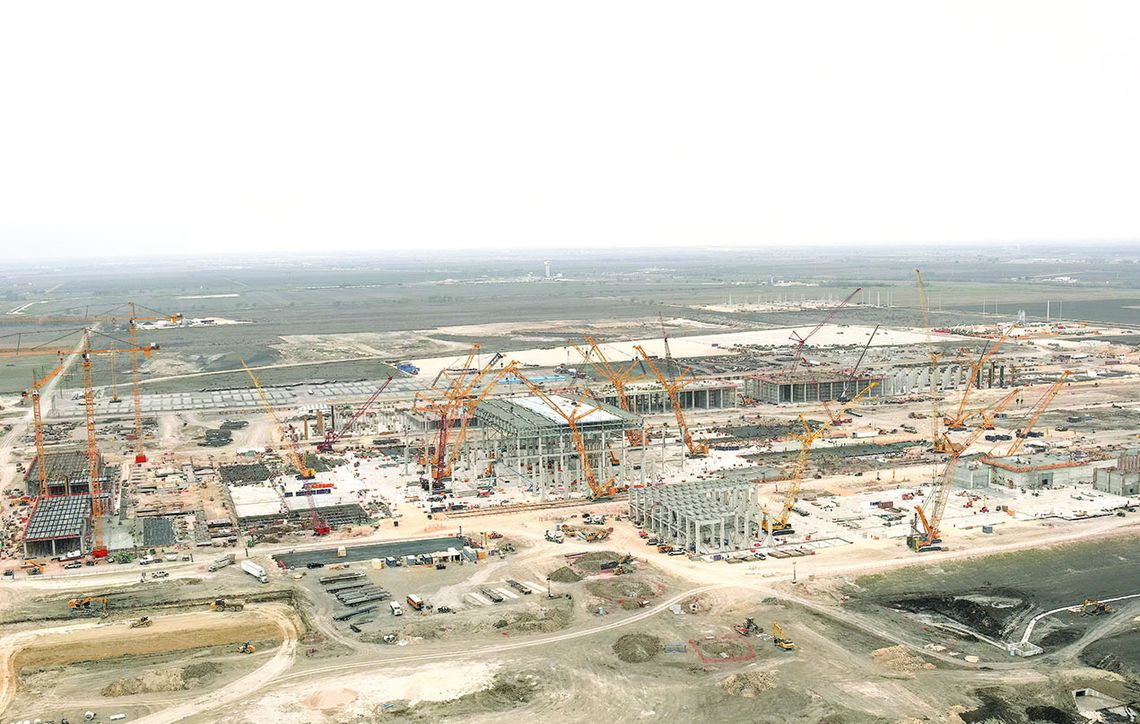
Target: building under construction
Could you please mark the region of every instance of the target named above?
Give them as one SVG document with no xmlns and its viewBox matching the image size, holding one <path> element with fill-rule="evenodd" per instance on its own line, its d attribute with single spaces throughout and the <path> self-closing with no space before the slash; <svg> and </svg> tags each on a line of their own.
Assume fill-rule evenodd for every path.
<svg viewBox="0 0 1140 724">
<path fill-rule="evenodd" d="M 47 495 L 53 496 L 76 495 L 90 492 L 89 463 L 86 449 L 78 448 L 55 448 L 47 450 L 44 455 L 47 483 Z M 24 476 L 26 494 L 31 497 L 42 495 L 38 460 L 34 457 Z M 101 453 L 98 458 L 98 464 L 101 474 L 100 483 L 105 488 L 116 476 L 116 470 L 104 466 Z"/>
<path fill-rule="evenodd" d="M 77 552 L 84 554 L 91 552 L 91 496 L 83 494 L 38 499 L 24 531 L 24 553 L 26 557 L 55 557 Z M 108 506 L 105 495 L 104 507 Z"/>
<path fill-rule="evenodd" d="M 869 392 L 869 397 L 875 398 L 882 395 L 883 375 L 859 374 L 854 376 L 838 375 L 833 372 L 817 375 L 808 372 L 798 372 L 790 374 L 778 373 L 759 375 L 745 381 L 745 394 L 760 402 L 772 404 L 788 404 L 809 403 L 852 398 L 870 387 L 873 382 L 876 386 Z"/>
<path fill-rule="evenodd" d="M 719 410 L 738 406 L 738 383 L 730 380 L 696 380 L 677 392 L 678 399 L 683 410 Z M 672 411 L 672 406 L 668 392 L 658 382 L 630 384 L 625 385 L 624 389 L 631 412 L 638 415 L 665 414 Z M 610 387 L 599 392 L 598 398 L 610 405 L 620 406 L 620 401 L 614 389 Z"/>
<path fill-rule="evenodd" d="M 589 493 L 576 442 L 568 421 L 539 396 L 489 398 L 480 403 L 476 411 L 476 419 L 483 433 L 481 445 L 468 445 L 465 453 L 467 465 L 474 469 L 490 466 L 496 479 L 522 485 L 546 498 L 550 496 L 559 497 L 574 493 Z M 632 470 L 626 461 L 627 455 L 624 439 L 629 431 L 644 432 L 643 419 L 612 405 L 591 400 L 576 407 L 577 401 L 551 394 L 550 398 L 568 416 L 595 407 L 575 422 L 589 463 L 598 481 L 629 481 Z"/>
<path fill-rule="evenodd" d="M 696 555 L 721 553 L 750 548 L 753 542 L 764 537 L 761 529 L 762 515 L 759 486 L 746 482 L 716 481 L 695 481 L 671 485 L 634 488 L 630 490 L 629 514 L 632 521 L 664 544 L 674 545 Z"/>
</svg>

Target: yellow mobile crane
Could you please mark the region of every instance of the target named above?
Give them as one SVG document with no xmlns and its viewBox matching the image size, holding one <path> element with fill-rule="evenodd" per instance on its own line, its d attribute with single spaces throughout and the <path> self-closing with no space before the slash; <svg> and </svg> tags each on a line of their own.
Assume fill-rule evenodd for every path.
<svg viewBox="0 0 1140 724">
<path fill-rule="evenodd" d="M 515 374 L 528 388 L 532 393 L 543 401 L 557 414 L 565 420 L 569 428 L 573 443 L 576 449 L 583 475 L 591 491 L 590 500 L 605 500 L 617 493 L 613 477 L 604 483 L 599 482 L 590 461 L 579 427 L 577 423 L 600 408 L 600 407 L 587 405 L 585 393 L 575 402 L 570 412 L 566 412 L 563 407 L 547 395 L 544 390 L 520 372 L 515 370 Z"/>
<path fill-rule="evenodd" d="M 657 378 L 659 382 L 669 395 L 680 433 L 690 456 L 695 457 L 703 457 L 708 455 L 710 449 L 706 443 L 694 440 L 684 417 L 679 398 L 678 392 L 693 381 L 688 369 L 682 370 L 674 380 L 669 380 L 641 346 L 635 344 L 634 348 Z"/>
<path fill-rule="evenodd" d="M 811 447 L 835 422 L 836 417 L 831 417 L 814 430 L 802 414 L 800 420 L 803 432 L 794 436 L 801 441 L 801 449 L 792 475 L 787 486 L 779 515 L 773 521 L 765 514 L 762 527 L 765 532 L 774 535 L 788 535 L 794 532 L 790 522 L 790 515 L 797 501 L 805 472 Z M 856 405 L 868 395 L 879 383 L 871 382 L 868 386 L 857 394 L 840 408 L 839 415 Z"/>
</svg>

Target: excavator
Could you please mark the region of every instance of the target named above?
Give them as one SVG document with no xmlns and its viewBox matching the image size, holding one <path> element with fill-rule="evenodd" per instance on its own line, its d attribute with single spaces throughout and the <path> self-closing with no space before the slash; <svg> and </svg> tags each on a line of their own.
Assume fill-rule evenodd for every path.
<svg viewBox="0 0 1140 724">
<path fill-rule="evenodd" d="M 256 647 L 248 641 L 242 643 L 237 650 L 238 653 L 247 654 L 252 654 L 256 652 Z"/>
<path fill-rule="evenodd" d="M 87 597 L 75 598 L 68 601 L 68 606 L 69 612 L 73 615 L 107 615 L 108 611 L 108 599 L 105 595 L 100 597 Z"/>
<path fill-rule="evenodd" d="M 793 651 L 796 647 L 795 643 L 787 637 L 781 625 L 777 622 L 773 620 L 772 629 L 773 642 L 776 647 L 784 651 Z"/>
</svg>

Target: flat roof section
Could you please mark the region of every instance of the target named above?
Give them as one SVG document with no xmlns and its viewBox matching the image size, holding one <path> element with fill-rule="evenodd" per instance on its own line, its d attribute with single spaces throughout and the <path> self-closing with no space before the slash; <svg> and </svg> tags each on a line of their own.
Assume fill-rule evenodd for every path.
<svg viewBox="0 0 1140 724">
<path fill-rule="evenodd" d="M 528 396 L 495 398 L 487 399 L 480 403 L 476 412 L 477 423 L 506 434 L 528 436 L 541 434 L 555 436 L 569 434 L 569 426 L 565 419 L 540 398 L 533 395 Z M 593 406 L 599 408 L 585 415 L 576 423 L 582 433 L 608 431 L 622 431 L 642 427 L 640 418 L 611 405 L 591 399 L 583 402 L 586 410 Z M 552 401 L 568 414 L 574 409 L 575 401 L 558 395 L 549 395 Z"/>
<path fill-rule="evenodd" d="M 25 532 L 25 540 L 34 541 L 81 537 L 86 531 L 91 511 L 91 495 L 73 495 L 47 498 L 40 498 L 30 517 Z"/>
<path fill-rule="evenodd" d="M 563 416 L 553 409 L 547 402 L 536 396 L 507 398 L 506 402 L 520 406 L 545 417 L 555 423 L 563 426 L 567 424 Z M 576 401 L 557 395 L 549 395 L 549 399 L 557 405 L 565 415 L 570 416 L 577 411 L 588 410 L 596 405 L 587 400 L 580 404 Z M 578 423 L 615 421 L 621 418 L 599 407 L 575 419 Z"/>
</svg>

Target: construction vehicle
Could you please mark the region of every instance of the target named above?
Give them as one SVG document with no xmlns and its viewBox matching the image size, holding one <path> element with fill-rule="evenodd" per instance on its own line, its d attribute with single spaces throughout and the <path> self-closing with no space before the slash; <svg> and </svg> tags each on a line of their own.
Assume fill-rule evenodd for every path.
<svg viewBox="0 0 1140 724">
<path fill-rule="evenodd" d="M 1059 392 L 1068 378 L 1072 374 L 1072 370 L 1064 370 L 1059 377 L 1046 391 L 1032 409 L 1029 419 L 1023 427 L 1015 433 L 1015 438 L 1011 444 L 1009 450 L 1004 454 L 1008 456 L 1014 455 L 1020 451 L 1025 439 L 1033 435 L 1032 430 L 1045 410 Z"/>
<path fill-rule="evenodd" d="M 32 559 L 26 559 L 21 567 L 25 571 L 27 575 L 43 575 L 46 565 L 45 563 Z"/>
<path fill-rule="evenodd" d="M 591 492 L 589 499 L 597 501 L 609 499 L 617 492 L 613 477 L 601 484 L 597 479 L 577 423 L 601 408 L 596 405 L 586 405 L 586 393 L 573 403 L 569 413 L 557 402 L 545 393 L 543 389 L 524 375 L 521 371 L 515 370 L 514 375 L 526 385 L 531 392 L 549 406 L 551 410 L 566 421 L 578 456 L 582 474 Z"/>
<path fill-rule="evenodd" d="M 616 367 L 609 361 L 598 343 L 593 337 L 588 336 L 584 338 L 590 349 L 585 350 L 575 345 L 573 346 L 613 388 L 621 409 L 627 412 L 633 412 L 625 390 L 625 386 L 632 376 L 633 372 L 638 366 L 640 361 L 636 358 L 624 369 Z M 645 443 L 641 430 L 626 430 L 626 436 L 629 444 L 634 447 L 642 447 Z"/>
<path fill-rule="evenodd" d="M 544 533 L 545 540 L 560 544 L 564 542 L 564 536 L 562 532 L 557 530 L 552 531 L 548 530 Z"/>
<path fill-rule="evenodd" d="M 773 642 L 776 647 L 784 651 L 793 651 L 796 647 L 794 642 L 787 637 L 781 625 L 777 622 L 773 620 L 772 631 Z"/>
<path fill-rule="evenodd" d="M 370 397 L 360 406 L 345 425 L 338 430 L 330 430 L 325 434 L 325 438 L 316 445 L 316 452 L 332 452 L 336 443 L 347 433 L 352 430 L 357 422 L 375 402 L 388 386 L 394 378 L 390 375 L 384 383 L 372 393 Z M 320 424 L 320 416 L 317 420 Z"/>
<path fill-rule="evenodd" d="M 677 423 L 679 432 L 690 456 L 695 457 L 706 457 L 710 451 L 707 444 L 695 441 L 685 420 L 679 398 L 679 391 L 694 381 L 688 368 L 684 369 L 673 379 L 668 379 L 644 349 L 639 344 L 633 347 L 639 354 L 646 365 L 656 377 L 669 396 Z"/>
<path fill-rule="evenodd" d="M 143 628 L 151 626 L 153 622 L 149 617 L 145 616 L 130 622 L 129 627 L 133 629 L 136 628 Z"/>
<path fill-rule="evenodd" d="M 746 637 L 760 634 L 761 630 L 753 618 L 750 617 L 745 619 L 745 623 L 734 626 L 734 629 L 742 636 Z"/>
<path fill-rule="evenodd" d="M 1081 608 L 1081 616 L 1102 615 L 1111 613 L 1113 609 L 1107 604 L 1095 599 L 1087 599 L 1083 601 Z"/>
<path fill-rule="evenodd" d="M 844 382 L 844 387 L 837 399 L 841 404 L 850 400 L 850 393 L 848 387 L 848 381 L 856 381 L 858 371 L 862 364 L 862 362 L 881 325 L 876 325 L 870 334 L 856 362 L 848 376 L 849 380 Z"/>
<path fill-rule="evenodd" d="M 242 571 L 250 575 L 260 582 L 263 583 L 268 583 L 268 579 L 267 574 L 264 568 L 250 560 L 246 559 L 241 561 L 240 567 Z"/>
<path fill-rule="evenodd" d="M 798 499 L 808 461 L 810 450 L 815 441 L 824 435 L 834 423 L 835 417 L 829 419 L 816 428 L 812 428 L 804 416 L 800 415 L 799 419 L 803 432 L 793 436 L 801 441 L 801 448 L 792 475 L 786 488 L 780 512 L 774 519 L 769 518 L 765 512 L 762 523 L 762 529 L 770 535 L 787 535 L 794 532 L 790 522 L 790 516 Z M 879 385 L 873 381 L 840 408 L 840 415 L 860 402 Z"/>
<path fill-rule="evenodd" d="M 216 598 L 210 605 L 211 610 L 222 612 L 227 611 L 242 611 L 245 604 L 243 600 L 234 599 Z"/>
<path fill-rule="evenodd" d="M 907 538 L 908 547 L 917 552 L 942 551 L 940 524 L 948 502 L 951 489 L 953 485 L 953 472 L 961 455 L 984 433 L 984 428 L 978 426 L 961 444 L 952 442 L 947 435 L 943 434 L 938 448 L 947 450 L 949 457 L 942 471 L 935 480 L 934 486 L 925 504 L 915 504 L 915 514 L 912 520 L 911 531 Z"/>
<path fill-rule="evenodd" d="M 238 653 L 247 654 L 252 654 L 256 652 L 256 647 L 247 641 L 242 643 L 237 650 Z"/>
<path fill-rule="evenodd" d="M 210 564 L 208 568 L 209 572 L 215 572 L 236 562 L 236 555 L 233 553 L 229 553 L 217 559 Z"/>
<path fill-rule="evenodd" d="M 1000 348 L 1017 325 L 1015 324 L 1006 328 L 997 339 L 982 352 L 975 361 L 970 364 L 965 389 L 954 415 L 946 415 L 943 419 L 944 426 L 948 428 L 957 428 L 963 426 L 972 415 L 965 409 L 972 390 L 980 384 L 980 376 L 985 365 Z"/>
<path fill-rule="evenodd" d="M 108 612 L 108 598 L 105 596 L 91 596 L 89 597 L 73 598 L 68 601 L 69 612 L 73 615 L 106 615 Z"/>
</svg>

